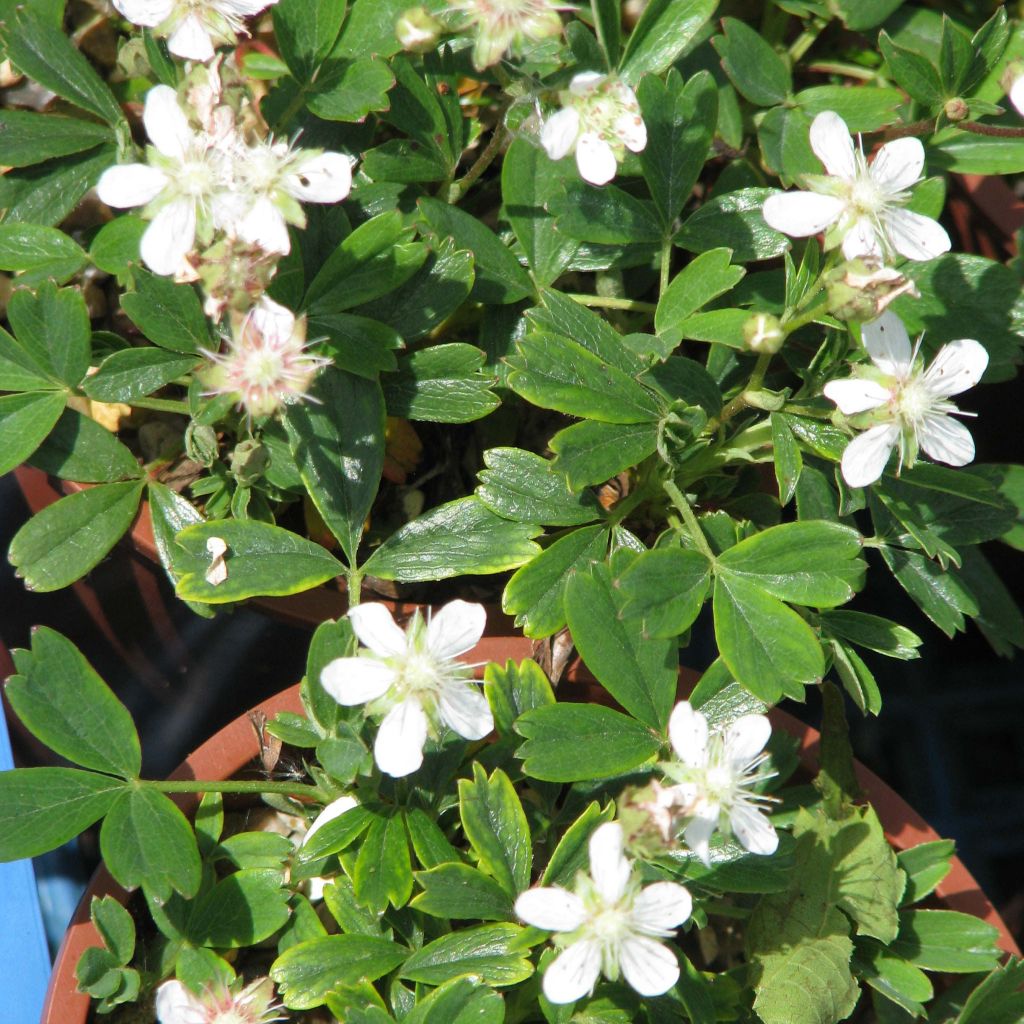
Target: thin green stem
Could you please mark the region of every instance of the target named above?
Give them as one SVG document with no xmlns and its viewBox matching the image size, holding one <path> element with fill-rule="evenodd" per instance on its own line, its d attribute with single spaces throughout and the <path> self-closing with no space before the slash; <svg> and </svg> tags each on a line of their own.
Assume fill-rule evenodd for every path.
<svg viewBox="0 0 1024 1024">
<path fill-rule="evenodd" d="M 662 485 L 674 505 L 681 515 L 689 533 L 697 547 L 711 562 L 715 562 L 715 557 L 687 498 L 672 480 L 665 480 Z"/>
<path fill-rule="evenodd" d="M 807 311 L 782 322 L 782 327 L 785 331 L 787 336 L 817 319 L 828 311 L 829 300 L 827 294 L 824 299 Z"/>
<path fill-rule="evenodd" d="M 148 397 L 132 399 L 129 404 L 134 408 L 147 409 L 157 411 L 176 413 L 189 416 L 190 410 L 188 403 L 182 400 L 164 399 Z"/>
<path fill-rule="evenodd" d="M 304 796 L 316 799 L 322 799 L 324 794 L 319 786 L 292 782 L 275 782 L 264 780 L 245 781 L 241 780 L 165 780 L 161 781 L 141 780 L 142 785 L 162 793 L 205 793 L 209 792 L 261 794 L 266 793 L 276 793 L 294 796 Z"/>
<path fill-rule="evenodd" d="M 809 28 L 804 30 L 790 46 L 788 51 L 791 62 L 797 65 L 817 39 L 827 23 L 819 20 L 814 20 Z"/>
<path fill-rule="evenodd" d="M 353 568 L 347 572 L 348 603 L 350 607 L 354 607 L 360 603 L 361 584 L 363 573 L 358 570 Z"/>
<path fill-rule="evenodd" d="M 840 75 L 864 81 L 872 81 L 879 77 L 877 71 L 859 66 L 851 63 L 821 61 L 823 62 L 815 62 L 805 66 L 805 70 L 816 73 Z"/>
<path fill-rule="evenodd" d="M 509 135 L 503 121 L 498 122 L 487 145 L 463 177 L 449 186 L 446 199 L 449 204 L 453 204 L 459 201 L 479 178 L 500 153 Z"/>
<path fill-rule="evenodd" d="M 585 306 L 597 308 L 617 309 L 638 312 L 654 313 L 657 308 L 656 304 L 617 297 L 596 296 L 572 293 L 566 293 L 567 297 Z"/>
<path fill-rule="evenodd" d="M 662 243 L 660 258 L 659 298 L 664 295 L 669 283 L 672 248 L 672 236 L 666 236 Z"/>
<path fill-rule="evenodd" d="M 760 390 L 773 355 L 772 353 L 762 353 L 758 358 L 746 388 L 726 404 L 717 418 L 710 421 L 706 429 L 712 432 L 731 420 L 738 413 L 751 405 L 748 399 L 748 394 Z"/>
</svg>

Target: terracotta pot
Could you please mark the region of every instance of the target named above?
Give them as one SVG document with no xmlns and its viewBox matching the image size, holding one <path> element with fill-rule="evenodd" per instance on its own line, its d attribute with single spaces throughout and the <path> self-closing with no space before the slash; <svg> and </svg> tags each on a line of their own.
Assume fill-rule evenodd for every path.
<svg viewBox="0 0 1024 1024">
<path fill-rule="evenodd" d="M 126 894 L 101 866 L 91 880 L 67 932 L 54 965 L 41 1024 L 86 1024 L 90 999 L 76 991 L 75 966 L 85 948 L 102 943 L 89 918 L 90 899 L 110 894 L 125 900 Z M 244 714 L 203 744 L 171 775 L 172 779 L 228 779 L 252 764 L 259 754 L 258 743 L 248 713 Z M 932 828 L 875 774 L 857 762 L 857 776 L 866 796 L 874 805 L 890 842 L 898 850 L 941 838 Z M 999 929 L 999 947 L 1016 957 L 1022 954 L 1004 922 L 959 859 L 954 858 L 950 873 L 936 889 L 936 895 L 948 908 L 976 915 Z M 820 733 L 777 708 L 769 712 L 773 726 L 792 734 L 799 742 L 800 763 L 807 771 L 816 772 Z M 533 643 L 522 637 L 485 637 L 466 658 L 475 662 L 519 660 L 530 657 Z M 253 708 L 270 717 L 281 711 L 302 712 L 298 684 Z M 592 679 L 578 660 L 570 666 L 564 678 L 579 685 L 569 698 L 591 699 L 597 696 Z M 194 808 L 198 798 L 187 794 L 175 798 L 186 811 Z M 683 669 L 681 688 L 688 690 L 697 676 Z"/>
</svg>

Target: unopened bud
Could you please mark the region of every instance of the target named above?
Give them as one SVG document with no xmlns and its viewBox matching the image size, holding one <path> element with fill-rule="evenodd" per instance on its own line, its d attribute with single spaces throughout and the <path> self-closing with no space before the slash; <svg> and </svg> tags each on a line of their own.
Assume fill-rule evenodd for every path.
<svg viewBox="0 0 1024 1024">
<path fill-rule="evenodd" d="M 419 53 L 429 52 L 436 47 L 443 27 L 423 6 L 407 9 L 399 18 L 395 26 L 395 35 L 404 50 Z"/>
<path fill-rule="evenodd" d="M 230 458 L 230 468 L 232 474 L 242 486 L 251 486 L 261 477 L 269 465 L 270 460 L 269 451 L 258 441 L 254 439 L 248 439 L 239 443 L 232 452 Z"/>
<path fill-rule="evenodd" d="M 771 314 L 757 313 L 748 318 L 745 322 L 743 328 L 746 344 L 751 351 L 760 354 L 774 354 L 780 350 L 785 340 L 786 334 L 778 317 Z"/>
<path fill-rule="evenodd" d="M 955 123 L 967 119 L 970 113 L 969 107 L 966 101 L 959 97 L 948 100 L 945 104 L 944 109 L 944 114 L 948 120 Z"/>
<path fill-rule="evenodd" d="M 915 283 L 897 270 L 883 265 L 879 260 L 865 257 L 849 261 L 836 269 L 829 277 L 827 284 L 830 312 L 841 320 L 860 322 L 870 321 L 879 317 L 892 302 L 901 295 L 920 296 Z"/>
<path fill-rule="evenodd" d="M 193 421 L 186 428 L 184 441 L 186 454 L 189 459 L 207 468 L 211 467 L 217 459 L 218 453 L 218 442 L 216 432 L 212 426 L 202 424 L 198 424 Z"/>
<path fill-rule="evenodd" d="M 562 20 L 557 10 L 547 9 L 526 17 L 521 24 L 521 30 L 524 36 L 533 41 L 539 41 L 549 38 L 553 38 L 561 34 L 563 26 Z"/>
</svg>

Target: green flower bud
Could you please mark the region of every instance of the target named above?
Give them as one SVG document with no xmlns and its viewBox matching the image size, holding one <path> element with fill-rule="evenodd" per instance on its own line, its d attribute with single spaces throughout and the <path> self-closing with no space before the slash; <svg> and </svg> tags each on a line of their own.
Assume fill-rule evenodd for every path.
<svg viewBox="0 0 1024 1024">
<path fill-rule="evenodd" d="M 757 313 L 748 318 L 745 322 L 743 328 L 745 341 L 750 350 L 759 354 L 774 354 L 780 350 L 785 340 L 786 334 L 778 317 L 771 314 Z"/>
<path fill-rule="evenodd" d="M 442 29 L 441 25 L 423 6 L 408 8 L 399 18 L 395 26 L 395 35 L 405 51 L 420 53 L 429 52 L 437 46 Z"/>
<path fill-rule="evenodd" d="M 212 426 L 202 424 L 198 424 L 192 421 L 186 429 L 184 442 L 186 454 L 189 459 L 207 468 L 212 467 L 218 456 L 218 441 L 216 432 Z"/>
<path fill-rule="evenodd" d="M 242 486 L 251 486 L 261 477 L 269 465 L 270 457 L 268 449 L 255 439 L 248 439 L 239 443 L 232 452 L 230 458 L 230 468 L 233 475 Z"/>
</svg>

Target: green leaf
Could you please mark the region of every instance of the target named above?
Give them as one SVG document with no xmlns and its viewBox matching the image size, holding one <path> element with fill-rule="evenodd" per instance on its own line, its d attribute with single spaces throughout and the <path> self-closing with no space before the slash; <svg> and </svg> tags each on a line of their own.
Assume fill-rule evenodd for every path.
<svg viewBox="0 0 1024 1024">
<path fill-rule="evenodd" d="M 928 146 L 928 167 L 963 174 L 1000 175 L 1020 174 L 1024 169 L 1024 140 L 1017 138 L 993 137 L 983 136 L 951 128 L 932 137 Z"/>
<path fill-rule="evenodd" d="M 594 20 L 594 25 L 600 46 L 605 56 L 608 69 L 614 69 L 618 61 L 621 45 L 621 21 L 622 15 L 619 0 L 591 0 L 591 8 Z"/>
<path fill-rule="evenodd" d="M 938 108 L 946 98 L 938 71 L 930 59 L 913 50 L 897 45 L 886 31 L 879 33 L 878 42 L 879 48 L 896 83 L 912 97 L 928 109 Z"/>
<path fill-rule="evenodd" d="M 898 8 L 903 4 L 905 0 L 836 0 L 836 10 L 846 26 L 852 31 L 860 31 L 873 28 L 881 24 Z"/>
<path fill-rule="evenodd" d="M 178 597 L 203 603 L 220 604 L 242 600 L 255 596 L 283 596 L 309 589 L 336 577 L 344 571 L 341 563 L 322 547 L 284 529 L 254 520 L 219 520 L 191 525 L 177 535 L 172 567 L 180 577 L 177 587 Z M 204 579 L 211 559 L 206 547 L 207 541 L 215 537 L 223 539 L 227 545 L 227 580 L 215 586 Z"/>
<path fill-rule="evenodd" d="M 486 304 L 503 304 L 515 302 L 532 294 L 534 289 L 529 277 L 509 248 L 487 227 L 478 219 L 455 206 L 427 197 L 418 200 L 417 205 L 426 223 L 439 239 L 450 238 L 459 249 L 472 251 L 474 259 L 475 279 L 470 298 Z"/>
<path fill-rule="evenodd" d="M 75 46 L 59 25 L 54 24 L 33 8 L 19 5 L 3 25 L 0 37 L 6 57 L 28 77 L 80 108 L 94 114 L 113 127 L 124 127 L 124 117 L 116 98 L 86 58 Z"/>
<path fill-rule="evenodd" d="M 115 138 L 108 127 L 78 118 L 8 109 L 0 111 L 0 136 L 3 140 L 3 158 L 6 165 L 12 167 L 30 166 L 52 158 L 83 152 L 103 143 L 113 143 Z"/>
<path fill-rule="evenodd" d="M 588 491 L 576 494 L 569 489 L 564 478 L 554 471 L 549 461 L 535 454 L 516 448 L 492 448 L 483 453 L 485 469 L 478 473 L 480 483 L 475 493 L 495 514 L 519 522 L 541 523 L 556 526 L 582 525 L 601 517 L 602 512 L 593 493 Z"/>
<path fill-rule="evenodd" d="M 385 61 L 371 57 L 367 59 L 345 60 L 331 60 L 322 66 L 306 105 L 315 116 L 328 121 L 361 122 L 372 112 L 387 111 L 389 104 L 388 93 L 396 80 Z"/>
<path fill-rule="evenodd" d="M 503 159 L 501 180 L 505 214 L 523 248 L 528 263 L 538 284 L 543 286 L 550 285 L 567 267 L 578 246 L 577 242 L 554 230 L 554 218 L 548 211 L 548 204 L 561 193 L 566 174 L 560 163 L 549 159 L 541 149 L 522 137 L 513 140 Z"/>
<path fill-rule="evenodd" d="M 632 771 L 656 755 L 662 745 L 662 739 L 639 722 L 617 711 L 598 705 L 556 704 L 524 712 L 515 723 L 516 731 L 527 740 L 516 753 L 525 760 L 523 771 L 532 778 L 553 782 L 570 782 L 591 779 L 599 779 Z"/>
<path fill-rule="evenodd" d="M 310 393 L 313 401 L 295 404 L 286 409 L 283 416 L 294 458 L 309 495 L 324 521 L 338 539 L 349 564 L 354 566 L 364 523 L 377 493 L 384 461 L 385 406 L 380 386 L 376 383 L 334 368 L 327 368 L 318 375 Z"/>
<path fill-rule="evenodd" d="M 59 384 L 51 378 L 50 371 L 33 355 L 0 327 L 0 391 L 25 391 L 48 390 L 59 388 Z"/>
<path fill-rule="evenodd" d="M 923 641 L 911 631 L 888 619 L 862 612 L 843 610 L 822 612 L 821 620 L 829 632 L 857 645 L 887 656 L 907 660 L 919 657 L 918 649 Z"/>
<path fill-rule="evenodd" d="M 60 478 L 85 483 L 105 483 L 141 477 L 142 471 L 131 451 L 108 430 L 90 417 L 69 408 L 63 413 L 48 437 L 28 460 L 30 464 Z"/>
<path fill-rule="evenodd" d="M 663 230 L 654 205 L 612 185 L 597 188 L 580 181 L 569 181 L 565 187 L 565 195 L 551 200 L 547 208 L 555 215 L 557 222 L 556 230 L 571 238 L 583 241 L 612 245 L 627 245 L 635 243 L 659 243 L 662 238 Z"/>
<path fill-rule="evenodd" d="M 607 550 L 609 539 L 607 528 L 599 525 L 576 530 L 557 540 L 537 556 L 516 571 L 506 586 L 502 599 L 502 610 L 516 616 L 516 625 L 523 628 L 527 637 L 538 638 L 553 635 L 566 624 L 564 598 L 569 579 L 579 572 L 585 572 L 592 562 L 600 561 Z"/>
<path fill-rule="evenodd" d="M 135 517 L 144 484 L 140 481 L 104 484 L 63 498 L 39 512 L 18 531 L 11 543 L 8 556 L 28 589 L 43 592 L 57 590 L 75 581 L 99 563 L 130 526 Z"/>
<path fill-rule="evenodd" d="M 783 185 L 800 184 L 804 174 L 820 174 L 822 164 L 811 148 L 809 138 L 811 118 L 798 108 L 789 108 L 779 106 L 768 111 L 758 125 L 758 140 L 765 166 L 780 176 Z"/>
<path fill-rule="evenodd" d="M 140 258 L 140 240 L 149 224 L 140 217 L 131 215 L 121 215 L 103 226 L 94 236 L 89 249 L 89 257 L 99 269 L 122 278 L 126 277 L 131 266 L 137 264 Z"/>
<path fill-rule="evenodd" d="M 187 936 L 194 944 L 221 949 L 235 948 L 254 945 L 270 937 L 286 923 L 290 914 L 288 903 L 290 891 L 282 885 L 282 873 L 276 870 L 246 869 L 232 873 L 215 884 L 191 904 L 187 925 Z"/>
<path fill-rule="evenodd" d="M 490 414 L 501 402 L 490 389 L 496 381 L 480 371 L 486 354 L 474 346 L 460 343 L 449 343 L 418 350 L 399 359 L 396 372 L 382 378 L 388 414 L 416 420 L 447 423 L 469 422 Z"/>
<path fill-rule="evenodd" d="M 401 815 L 395 814 L 387 817 L 379 817 L 374 820 L 362 841 L 352 877 L 356 898 L 366 908 L 378 915 L 386 909 L 389 903 L 397 909 L 403 907 L 409 900 L 413 883 L 407 836 Z"/>
<path fill-rule="evenodd" d="M 780 504 L 784 507 L 794 498 L 803 466 L 803 459 L 798 445 L 785 415 L 780 413 L 773 413 L 770 417 L 775 474 L 779 493 Z"/>
<path fill-rule="evenodd" d="M 446 165 L 435 153 L 424 150 L 417 141 L 404 139 L 390 139 L 379 146 L 364 152 L 360 170 L 375 182 L 400 183 L 416 183 L 440 181 L 446 179 Z"/>
<path fill-rule="evenodd" d="M 460 779 L 458 783 L 460 817 L 464 832 L 482 870 L 493 877 L 511 899 L 529 886 L 532 861 L 530 830 L 521 803 L 507 775 L 496 768 L 489 779 L 480 764 L 473 764 L 473 780 Z"/>
<path fill-rule="evenodd" d="M 511 734 L 516 719 L 529 709 L 555 704 L 555 699 L 550 682 L 540 666 L 534 660 L 525 660 L 518 664 L 508 661 L 504 667 L 493 662 L 487 665 L 484 675 L 484 691 L 493 713 L 498 732 L 503 736 Z"/>
<path fill-rule="evenodd" d="M 111 895 L 101 899 L 94 896 L 90 904 L 90 918 L 100 935 L 106 948 L 120 965 L 127 965 L 133 956 L 136 939 L 136 931 L 133 917 L 129 911 Z"/>
<path fill-rule="evenodd" d="M 346 11 L 346 3 L 329 0 L 281 0 L 274 6 L 273 17 L 274 31 L 280 55 L 299 82 L 308 80 L 330 52 L 338 36 Z"/>
<path fill-rule="evenodd" d="M 410 838 L 418 861 L 425 868 L 430 869 L 446 863 L 460 862 L 460 855 L 447 839 L 435 820 L 420 808 L 411 808 L 404 813 Z"/>
<path fill-rule="evenodd" d="M 626 597 L 613 585 L 607 567 L 594 565 L 590 573 L 577 573 L 568 580 L 564 599 L 566 618 L 576 646 L 588 668 L 618 703 L 637 719 L 654 729 L 665 729 L 675 699 L 678 667 L 677 647 L 672 638 L 658 639 L 645 637 L 623 620 L 622 615 Z"/>
<path fill-rule="evenodd" d="M 97 182 L 102 172 L 115 163 L 117 155 L 115 147 L 104 145 L 88 152 L 51 160 L 27 168 L 11 170 L 0 178 L 0 210 L 4 210 L 3 221 L 8 224 L 16 222 L 52 226 L 59 224 L 72 212 L 82 198 Z"/>
<path fill-rule="evenodd" d="M 952 840 L 938 840 L 921 844 L 900 852 L 897 856 L 898 864 L 908 878 L 902 901 L 903 905 L 919 902 L 932 892 L 950 871 L 955 853 L 955 845 Z"/>
<path fill-rule="evenodd" d="M 1002 955 L 997 945 L 998 931 L 994 926 L 972 915 L 948 910 L 905 910 L 900 913 L 899 937 L 889 947 L 892 953 L 924 969 L 952 973 L 971 973 L 990 970 L 997 966 Z"/>
<path fill-rule="evenodd" d="M 121 295 L 121 306 L 125 313 L 147 338 L 160 347 L 179 353 L 198 355 L 201 349 L 211 349 L 211 339 L 208 321 L 204 314 L 198 295 L 191 285 L 174 283 L 171 279 L 152 274 L 136 268 L 133 272 L 134 290 Z"/>
<path fill-rule="evenodd" d="M 628 623 L 639 621 L 643 638 L 677 637 L 690 627 L 697 617 L 708 595 L 710 584 L 710 564 L 700 552 L 678 548 L 665 548 L 645 552 L 631 563 L 613 583 L 626 597 L 621 613 Z"/>
<path fill-rule="evenodd" d="M 197 892 L 201 878 L 201 862 L 194 833 L 185 816 L 166 795 L 144 786 L 136 786 L 121 793 L 106 815 L 100 834 L 100 847 L 106 867 L 117 882 L 129 890 L 143 884 L 148 892 L 162 902 L 169 899 L 173 889 L 188 899 Z"/>
<path fill-rule="evenodd" d="M 789 242 L 785 236 L 765 224 L 761 211 L 765 200 L 773 193 L 772 189 L 754 187 L 717 195 L 699 208 L 685 221 L 674 240 L 675 244 L 690 251 L 698 253 L 721 247 L 731 248 L 735 264 L 774 258 L 789 248 Z"/>
<path fill-rule="evenodd" d="M 451 147 L 458 142 L 450 137 L 449 126 L 437 94 L 405 57 L 396 57 L 391 65 L 397 83 L 390 95 L 391 105 L 384 118 L 390 123 L 423 146 L 426 151 L 436 156 L 446 169 L 446 174 L 453 172 L 456 156 Z"/>
<path fill-rule="evenodd" d="M 59 284 L 74 276 L 88 261 L 85 251 L 72 238 L 55 228 L 37 225 L 12 223 L 0 225 L 0 270 L 21 272 L 17 280 L 17 284 L 30 285 L 50 278 Z M 0 132 L 2 132 L 2 117 L 0 117 Z"/>
<path fill-rule="evenodd" d="M 349 57 L 353 56 L 376 55 L 387 58 L 398 52 L 402 48 L 395 35 L 395 24 L 399 16 L 409 5 L 403 0 L 353 0 L 349 5 L 349 14 L 334 50 L 334 54 Z"/>
<path fill-rule="evenodd" d="M 689 46 L 712 15 L 717 5 L 717 0 L 650 0 L 630 35 L 620 66 L 620 74 L 627 83 L 636 84 L 646 74 L 657 75 L 670 66 Z"/>
<path fill-rule="evenodd" d="M 295 850 L 292 840 L 276 833 L 264 832 L 242 832 L 228 837 L 217 847 L 216 854 L 219 859 L 223 858 L 236 867 L 245 870 L 260 869 L 280 878 L 279 871 Z M 197 819 L 196 828 L 202 849 L 204 837 L 200 833 L 199 823 Z"/>
<path fill-rule="evenodd" d="M 357 805 L 322 825 L 299 850 L 296 858 L 300 864 L 338 853 L 345 849 L 374 823 L 380 819 L 370 810 L 365 807 Z"/>
<path fill-rule="evenodd" d="M 585 420 L 558 431 L 548 444 L 555 455 L 552 465 L 555 470 L 564 473 L 570 488 L 577 490 L 587 485 L 603 483 L 627 468 L 637 465 L 656 450 L 657 442 L 657 423 L 651 422 L 628 425 Z"/>
<path fill-rule="evenodd" d="M 589 839 L 595 829 L 603 823 L 612 820 L 614 813 L 614 806 L 610 805 L 603 809 L 596 801 L 590 803 L 583 812 L 564 832 L 550 858 L 540 881 L 543 886 L 556 885 L 566 887 L 573 883 L 578 872 L 589 867 Z"/>
<path fill-rule="evenodd" d="M 404 1019 L 402 1024 L 502 1024 L 505 1019 L 505 1005 L 501 996 L 493 990 L 483 986 L 478 978 L 469 976 L 452 979 L 444 983 L 424 998 L 420 999 Z"/>
<path fill-rule="evenodd" d="M 324 331 L 327 335 L 320 341 L 337 368 L 376 382 L 381 371 L 394 371 L 398 364 L 393 351 L 405 347 L 401 337 L 391 328 L 377 321 L 362 317 L 339 313 L 312 317 L 309 321 L 309 333 L 315 337 Z"/>
<path fill-rule="evenodd" d="M 415 880 L 424 890 L 411 903 L 412 908 L 435 917 L 492 921 L 503 921 L 512 917 L 512 902 L 509 896 L 497 882 L 480 871 L 463 864 L 448 863 L 439 865 L 428 871 L 415 872 Z"/>
<path fill-rule="evenodd" d="M 83 389 L 89 397 L 102 402 L 121 402 L 130 404 L 134 400 L 151 394 L 188 372 L 196 366 L 197 360 L 195 356 L 183 355 L 157 348 L 142 347 L 121 350 L 110 355 L 102 362 L 96 372 L 84 380 Z"/>
<path fill-rule="evenodd" d="M 322 1005 L 326 996 L 331 990 L 343 985 L 352 985 L 363 979 L 373 981 L 389 972 L 405 959 L 407 950 L 388 939 L 365 935 L 349 934 L 327 936 L 300 943 L 288 949 L 274 961 L 268 974 L 279 987 L 285 1005 L 293 1010 L 311 1009 Z"/>
<path fill-rule="evenodd" d="M 922 1004 L 931 999 L 934 993 L 933 986 L 925 974 L 918 968 L 888 954 L 884 948 L 875 943 L 860 943 L 855 954 L 855 965 L 858 976 L 862 978 L 876 991 L 914 1016 L 925 1016 L 926 1012 Z"/>
<path fill-rule="evenodd" d="M 956 25 L 948 16 L 943 15 L 937 68 L 942 87 L 946 96 L 956 96 L 960 94 L 972 69 L 975 56 L 970 36 Z"/>
<path fill-rule="evenodd" d="M 681 337 L 678 330 L 682 323 L 713 299 L 731 290 L 746 275 L 744 268 L 731 265 L 731 250 L 719 248 L 707 251 L 694 258 L 671 282 L 660 298 L 655 316 L 655 328 L 659 334 L 669 331 Z"/>
<path fill-rule="evenodd" d="M 533 968 L 526 956 L 526 950 L 517 949 L 517 941 L 525 929 L 512 923 L 497 923 L 461 930 L 434 940 L 410 956 L 401 967 L 399 976 L 408 980 L 436 986 L 462 975 L 475 975 L 486 984 L 496 986 L 513 985 L 525 980 L 533 973 Z"/>
<path fill-rule="evenodd" d="M 66 396 L 60 392 L 32 392 L 0 396 L 0 475 L 7 473 L 26 460 L 38 447 L 48 435 L 60 417 L 65 406 Z"/>
<path fill-rule="evenodd" d="M 863 540 L 856 530 L 838 523 L 823 521 L 806 521 L 779 525 L 757 533 L 725 551 L 718 559 L 717 570 L 720 577 L 727 574 L 729 580 L 741 579 L 782 600 L 816 607 L 833 607 L 849 601 L 863 584 L 866 566 L 861 556 Z"/>
<path fill-rule="evenodd" d="M 634 379 L 567 337 L 536 331 L 519 341 L 517 354 L 509 361 L 513 369 L 508 383 L 520 395 L 539 406 L 581 417 L 588 417 L 602 422 L 627 424 L 650 422 L 659 419 L 661 410 L 657 399 Z"/>
<path fill-rule="evenodd" d="M 438 506 L 401 528 L 380 546 L 363 566 L 364 572 L 381 578 L 403 581 L 436 580 L 464 574 L 476 575 L 493 573 L 515 568 L 528 561 L 538 553 L 539 548 L 532 540 L 540 531 L 539 527 L 511 522 L 494 514 L 475 497 L 470 496 Z"/>
<path fill-rule="evenodd" d="M 656 75 L 646 75 L 640 80 L 637 95 L 648 134 L 647 145 L 640 155 L 641 167 L 653 200 L 665 225 L 671 225 L 689 198 L 709 153 L 717 121 L 718 95 L 714 80 L 708 72 L 700 71 L 685 83 L 677 70 L 672 69 L 663 84 Z"/>
<path fill-rule="evenodd" d="M 736 680 L 769 705 L 776 703 L 783 694 L 802 700 L 801 687 L 816 682 L 822 677 L 825 667 L 821 647 L 812 630 L 798 614 L 755 584 L 730 574 L 716 578 L 713 600 L 715 635 L 723 659 Z"/>
<path fill-rule="evenodd" d="M 125 784 L 117 779 L 71 768 L 25 768 L 0 772 L 0 861 L 11 861 L 40 855 L 72 839 L 106 814 Z"/>
<path fill-rule="evenodd" d="M 1020 990 L 1024 984 L 1024 961 L 1017 959 L 997 968 L 974 989 L 964 1004 L 954 1024 L 1019 1024 L 1024 1017 L 1024 999 Z"/>
<path fill-rule="evenodd" d="M 925 615 L 949 637 L 964 629 L 964 614 L 975 615 L 980 611 L 976 599 L 954 574 L 942 569 L 932 560 L 916 552 L 884 545 L 880 550 L 882 558 L 901 586 Z"/>
<path fill-rule="evenodd" d="M 71 289 L 57 289 L 51 282 L 41 286 L 35 291 L 17 290 L 8 302 L 8 318 L 20 344 L 36 362 L 65 384 L 75 388 L 88 371 L 91 352 L 91 326 L 87 308 L 81 292 Z"/>
<path fill-rule="evenodd" d="M 756 30 L 745 23 L 734 18 L 722 18 L 723 35 L 714 37 L 712 44 L 720 57 L 722 66 L 739 93 L 756 106 L 768 107 L 783 103 L 792 91 L 792 78 L 786 62 Z"/>
<path fill-rule="evenodd" d="M 853 89 L 840 85 L 823 85 L 802 90 L 793 98 L 801 110 L 811 118 L 825 111 L 833 111 L 841 116 L 852 133 L 872 131 L 898 120 L 898 109 L 905 99 L 899 89 L 880 87 Z"/>
</svg>

